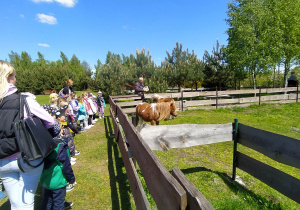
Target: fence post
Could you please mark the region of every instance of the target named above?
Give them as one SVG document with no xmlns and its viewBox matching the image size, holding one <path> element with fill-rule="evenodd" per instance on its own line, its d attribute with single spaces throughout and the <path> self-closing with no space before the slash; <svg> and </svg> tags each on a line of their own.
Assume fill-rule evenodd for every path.
<svg viewBox="0 0 300 210">
<path fill-rule="evenodd" d="M 181 93 L 181 111 L 183 111 L 183 90 Z"/>
<path fill-rule="evenodd" d="M 261 105 L 261 87 L 259 87 L 259 105 Z"/>
<path fill-rule="evenodd" d="M 296 103 L 298 103 L 298 96 L 299 86 L 299 82 L 297 80 L 297 88 L 296 99 Z"/>
<path fill-rule="evenodd" d="M 234 119 L 233 130 L 233 138 L 234 142 L 233 153 L 233 166 L 232 175 L 232 179 L 235 180 L 236 176 L 236 167 L 237 151 L 237 142 L 238 138 L 237 140 L 238 126 L 238 119 L 236 118 Z"/>
<path fill-rule="evenodd" d="M 218 107 L 218 90 L 216 86 L 216 110 Z"/>
</svg>

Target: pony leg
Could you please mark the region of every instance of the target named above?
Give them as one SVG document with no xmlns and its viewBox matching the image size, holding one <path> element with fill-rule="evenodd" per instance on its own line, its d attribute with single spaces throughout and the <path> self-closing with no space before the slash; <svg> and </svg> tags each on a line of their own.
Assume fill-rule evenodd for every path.
<svg viewBox="0 0 300 210">
<path fill-rule="evenodd" d="M 136 115 L 135 124 L 135 128 L 138 124 L 139 120 L 138 112 L 136 110 Z"/>
<path fill-rule="evenodd" d="M 156 125 L 159 125 L 159 121 L 156 121 Z"/>
</svg>

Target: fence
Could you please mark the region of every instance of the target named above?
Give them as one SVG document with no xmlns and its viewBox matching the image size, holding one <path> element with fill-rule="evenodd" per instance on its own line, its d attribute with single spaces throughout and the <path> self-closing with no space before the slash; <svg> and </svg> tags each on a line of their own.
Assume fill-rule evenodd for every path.
<svg viewBox="0 0 300 210">
<path fill-rule="evenodd" d="M 159 209 L 214 209 L 207 200 L 185 176 L 179 169 L 173 167 L 172 176 L 159 161 L 148 145 L 133 126 L 125 112 L 121 107 L 122 103 L 117 103 L 114 101 L 140 99 L 134 95 L 132 96 L 118 96 L 110 97 L 110 112 L 114 127 L 115 137 L 120 149 L 136 205 L 138 209 L 149 209 L 150 205 L 147 199 L 134 165 L 132 157 L 136 160 L 143 175 L 149 191 Z M 300 141 L 295 139 L 261 130 L 241 124 L 236 120 L 233 126 L 234 151 L 232 179 L 235 180 L 236 172 L 236 168 L 240 168 L 296 202 L 300 203 L 300 180 L 290 175 L 237 151 L 238 143 L 255 150 L 269 157 L 278 162 L 283 163 L 300 169 Z M 126 103 L 137 103 L 138 101 L 125 102 Z M 129 151 L 126 142 L 130 145 Z M 222 140 L 227 141 L 228 139 Z"/>
<path fill-rule="evenodd" d="M 260 105 L 262 102 L 267 103 L 291 103 L 298 102 L 299 97 L 300 97 L 298 93 L 299 91 L 298 87 L 290 87 L 286 88 L 276 88 L 260 89 L 238 90 L 216 91 L 183 92 L 175 93 L 157 93 L 161 96 L 165 98 L 175 98 L 177 106 L 179 110 L 200 109 L 213 109 L 217 108 L 221 106 L 225 108 L 238 107 L 245 107 L 254 104 Z M 134 113 L 136 105 L 141 102 L 139 97 L 136 95 L 132 95 L 130 96 L 122 96 L 122 99 L 126 100 L 130 100 L 134 99 L 137 101 L 117 102 L 123 109 L 125 113 Z M 145 99 L 150 99 L 153 94 L 145 94 Z"/>
<path fill-rule="evenodd" d="M 248 173 L 296 202 L 300 203 L 300 180 L 275 168 L 237 151 L 237 143 L 257 151 L 274 160 L 281 163 L 295 167 L 300 169 L 300 141 L 284 136 L 272 133 L 238 123 L 236 118 L 234 128 L 234 142 L 233 165 L 233 180 L 235 180 L 236 174 L 236 167 L 237 167 Z"/>
<path fill-rule="evenodd" d="M 145 180 L 147 187 L 155 202 L 158 209 L 214 209 L 206 199 L 187 179 L 179 169 L 174 168 L 172 173 L 173 177 L 169 172 L 160 162 L 156 156 L 136 130 L 125 113 L 123 111 L 120 106 L 115 104 L 114 100 L 116 97 L 110 97 L 109 101 L 110 103 L 110 112 L 114 127 L 115 139 L 118 144 L 127 173 L 130 185 L 137 209 L 150 209 L 150 206 L 135 168 L 133 160 L 131 156 L 136 160 Z M 130 145 L 129 149 L 126 143 Z"/>
</svg>

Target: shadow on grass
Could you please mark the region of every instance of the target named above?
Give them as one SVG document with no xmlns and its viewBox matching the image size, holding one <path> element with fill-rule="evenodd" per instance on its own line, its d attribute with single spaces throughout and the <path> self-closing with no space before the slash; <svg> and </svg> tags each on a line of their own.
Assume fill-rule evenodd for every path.
<svg viewBox="0 0 300 210">
<path fill-rule="evenodd" d="M 210 172 L 216 174 L 220 177 L 233 193 L 240 197 L 247 198 L 249 198 L 244 201 L 253 204 L 257 204 L 257 206 L 263 206 L 263 208 L 270 209 L 281 209 L 281 207 L 280 203 L 275 203 L 272 201 L 265 198 L 260 195 L 256 194 L 242 185 L 237 182 L 232 180 L 232 178 L 225 173 L 216 171 L 213 171 L 204 167 L 193 167 L 195 168 L 184 169 L 180 170 L 185 174 L 186 174 L 198 172 Z"/>
<path fill-rule="evenodd" d="M 112 127 L 112 123 L 110 117 L 106 116 L 104 119 L 105 128 L 107 141 L 108 165 L 109 174 L 110 178 L 111 193 L 112 205 L 112 209 L 131 209 L 130 194 L 131 192 L 128 179 L 126 172 L 123 173 L 124 164 L 122 158 L 119 153 L 118 144 L 115 142 Z"/>
</svg>

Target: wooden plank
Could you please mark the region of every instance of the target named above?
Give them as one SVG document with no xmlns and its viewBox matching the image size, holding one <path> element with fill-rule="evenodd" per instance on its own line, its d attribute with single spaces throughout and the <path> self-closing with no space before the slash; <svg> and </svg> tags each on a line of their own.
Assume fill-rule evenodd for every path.
<svg viewBox="0 0 300 210">
<path fill-rule="evenodd" d="M 122 109 L 125 114 L 135 114 L 136 112 L 136 108 L 134 107 L 132 108 L 126 108 Z"/>
<path fill-rule="evenodd" d="M 205 197 L 187 178 L 182 172 L 181 170 L 176 167 L 172 169 L 172 174 L 176 179 L 183 187 L 186 190 L 187 194 L 187 210 L 192 210 L 203 209 L 210 210 L 214 209 L 213 207 Z"/>
<path fill-rule="evenodd" d="M 206 109 L 204 110 L 216 109 L 216 107 L 214 106 L 201 106 L 197 107 L 186 107 L 185 111 L 186 110 L 191 110 Z M 227 108 L 242 107 L 247 107 L 254 104 L 236 104 L 234 105 L 226 105 L 221 107 L 223 108 Z"/>
<path fill-rule="evenodd" d="M 262 89 L 262 93 L 269 93 L 280 92 L 295 91 L 298 89 L 295 87 L 288 87 L 286 88 L 274 88 Z"/>
<path fill-rule="evenodd" d="M 118 98 L 114 98 L 112 99 L 116 102 L 118 101 L 133 100 L 141 100 L 141 97 L 140 96 L 136 96 L 134 97 L 126 97 Z"/>
<path fill-rule="evenodd" d="M 211 99 L 213 100 L 201 100 L 187 101 L 185 102 L 185 106 L 194 106 L 205 105 L 209 105 L 216 104 L 216 99 Z"/>
<path fill-rule="evenodd" d="M 136 97 L 140 97 L 136 94 L 132 94 L 134 95 L 123 95 L 111 96 L 112 99 L 121 98 L 125 98 Z"/>
<path fill-rule="evenodd" d="M 220 95 L 229 95 L 244 94 L 252 94 L 259 93 L 259 89 L 250 89 L 246 90 L 234 90 L 218 91 L 219 96 Z"/>
<path fill-rule="evenodd" d="M 231 141 L 232 141 L 232 122 L 227 124 L 186 124 L 168 125 L 152 126 L 148 124 L 139 125 L 137 130 L 140 130 L 140 134 L 143 139 L 149 146 L 153 150 L 167 150 L 173 148 L 183 148 L 201 145 Z"/>
<path fill-rule="evenodd" d="M 285 94 L 283 95 L 275 95 L 263 96 L 261 97 L 261 101 L 265 101 L 280 100 L 285 100 L 289 99 L 289 95 Z"/>
<path fill-rule="evenodd" d="M 185 209 L 187 204 L 186 192 L 178 182 L 168 171 L 161 163 L 157 157 L 138 133 L 131 123 L 126 114 L 125 114 L 118 105 L 118 117 L 121 124 L 124 130 L 126 138 L 129 143 L 132 150 L 133 156 L 137 161 L 143 175 L 148 188 L 151 194 L 157 205 L 158 209 Z"/>
<path fill-rule="evenodd" d="M 277 169 L 270 166 L 241 153 L 237 152 L 237 167 L 248 173 L 266 184 L 284 195 L 297 202 L 300 203 L 300 180 L 296 178 Z"/>
<path fill-rule="evenodd" d="M 117 141 L 118 137 L 119 136 L 117 136 L 119 131 L 119 127 L 117 125 L 116 119 L 114 115 L 114 111 L 113 113 L 112 109 L 110 109 L 110 114 L 112 121 L 114 129 L 115 140 Z"/>
<path fill-rule="evenodd" d="M 300 169 L 300 141 L 292 138 L 277 134 L 255 128 L 241 124 L 239 124 L 238 139 L 238 143 L 253 149 L 269 157 L 274 160 L 284 164 L 292 166 Z"/>
<path fill-rule="evenodd" d="M 116 105 L 112 98 L 111 99 L 111 95 L 109 98 L 110 108 L 114 111 L 112 112 L 116 113 Z"/>
<path fill-rule="evenodd" d="M 119 138 L 118 143 L 121 155 L 122 155 L 123 162 L 126 169 L 127 176 L 129 181 L 131 192 L 133 195 L 136 207 L 138 210 L 140 209 L 144 210 L 145 209 L 151 209 L 150 205 L 147 198 L 140 180 L 135 168 L 134 164 L 132 160 L 128 155 L 128 149 L 125 142 L 124 137 L 122 133 L 119 128 Z"/>
<path fill-rule="evenodd" d="M 143 102 L 140 100 L 138 101 L 124 102 L 117 102 L 115 103 L 121 107 L 130 106 L 135 106 Z"/>
</svg>

